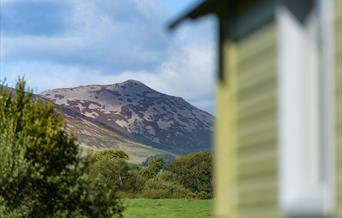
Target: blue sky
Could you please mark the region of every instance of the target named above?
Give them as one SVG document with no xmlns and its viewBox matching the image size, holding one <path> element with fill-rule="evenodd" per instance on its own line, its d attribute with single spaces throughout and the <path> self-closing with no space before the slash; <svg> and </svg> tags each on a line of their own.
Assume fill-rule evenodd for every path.
<svg viewBox="0 0 342 218">
<path fill-rule="evenodd" d="M 124 81 L 128 79 L 138 79 L 156 90 L 172 95 L 181 96 L 196 106 L 212 113 L 214 112 L 215 44 L 215 21 L 211 16 L 194 23 L 187 22 L 174 32 L 167 32 L 166 27 L 168 22 L 196 4 L 199 0 L 89 0 L 0 0 L 0 79 L 6 78 L 9 85 L 12 87 L 19 75 L 24 75 L 30 87 L 37 93 L 47 89 L 93 84 L 110 84 Z"/>
</svg>

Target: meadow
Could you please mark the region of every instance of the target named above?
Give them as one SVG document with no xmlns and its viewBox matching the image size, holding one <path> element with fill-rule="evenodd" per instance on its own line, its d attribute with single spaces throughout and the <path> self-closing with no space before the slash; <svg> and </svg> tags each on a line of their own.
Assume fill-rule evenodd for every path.
<svg viewBox="0 0 342 218">
<path fill-rule="evenodd" d="M 123 214 L 125 218 L 207 218 L 212 217 L 212 200 L 198 200 L 176 199 L 127 199 L 123 201 L 126 207 L 126 208 Z"/>
</svg>

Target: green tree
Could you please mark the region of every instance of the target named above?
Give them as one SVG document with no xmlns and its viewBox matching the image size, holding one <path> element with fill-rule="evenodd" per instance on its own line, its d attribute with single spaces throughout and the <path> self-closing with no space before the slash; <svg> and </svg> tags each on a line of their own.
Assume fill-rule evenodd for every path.
<svg viewBox="0 0 342 218">
<path fill-rule="evenodd" d="M 180 157 L 172 161 L 167 170 L 171 172 L 176 175 L 181 185 L 195 193 L 201 198 L 210 198 L 212 195 L 212 155 L 207 152 L 198 152 L 194 153 Z"/>
<path fill-rule="evenodd" d="M 168 181 L 164 179 L 158 175 L 158 176 L 155 177 L 150 179 L 145 183 L 144 188 L 142 192 L 142 197 L 147 198 L 159 199 L 166 198 L 171 198 L 175 199 L 184 198 L 194 198 L 194 194 L 189 190 L 185 188 L 177 182 L 173 181 Z"/>
<path fill-rule="evenodd" d="M 108 150 L 93 151 L 89 154 L 95 161 L 104 160 L 118 160 L 116 159 L 128 160 L 129 158 L 129 157 L 124 151 L 118 150 L 106 149 Z"/>
<path fill-rule="evenodd" d="M 142 191 L 142 196 L 146 198 L 194 198 L 195 196 L 192 192 L 181 185 L 177 177 L 177 175 L 169 171 L 163 171 L 151 179 L 147 180 Z"/>
<path fill-rule="evenodd" d="M 29 92 L 25 92 L 25 83 L 22 79 L 18 81 L 15 92 L 10 91 L 1 85 L 0 90 L 0 205 L 0 217 L 116 217 L 120 217 L 123 208 L 114 190 L 108 189 L 108 185 L 99 181 L 89 184 L 89 177 L 86 173 L 87 161 L 79 155 L 79 149 L 75 139 L 67 134 L 64 130 L 63 118 L 55 112 L 53 106 L 40 100 Z"/>
<path fill-rule="evenodd" d="M 90 153 L 90 155 L 92 162 L 89 168 L 89 173 L 92 178 L 97 178 L 102 181 L 108 184 L 111 184 L 112 188 L 117 189 L 121 193 L 126 193 L 137 194 L 142 190 L 145 179 L 137 172 L 141 169 L 137 166 L 128 164 L 128 156 L 125 152 L 116 150 L 105 150 L 101 151 L 95 151 Z"/>
<path fill-rule="evenodd" d="M 158 157 L 154 159 L 152 159 L 148 162 L 148 166 L 141 169 L 141 175 L 145 177 L 146 178 L 152 178 L 154 177 L 163 169 L 164 165 L 164 161 L 162 157 Z"/>
</svg>

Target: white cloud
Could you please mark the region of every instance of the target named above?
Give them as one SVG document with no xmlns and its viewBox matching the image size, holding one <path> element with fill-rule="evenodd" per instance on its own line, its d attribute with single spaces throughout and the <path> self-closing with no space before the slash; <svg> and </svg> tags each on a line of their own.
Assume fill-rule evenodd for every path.
<svg viewBox="0 0 342 218">
<path fill-rule="evenodd" d="M 39 35 L 27 35 L 5 36 L 1 39 L 0 70 L 0 78 L 7 77 L 9 83 L 13 85 L 18 76 L 24 73 L 29 85 L 38 92 L 51 88 L 68 87 L 90 84 L 107 84 L 119 82 L 129 79 L 136 79 L 161 92 L 182 97 L 201 108 L 213 112 L 213 105 L 215 69 L 214 22 L 209 19 L 202 21 L 198 24 L 185 25 L 173 33 L 166 33 L 167 10 L 161 1 L 151 0 L 128 0 L 124 3 L 120 1 L 95 1 L 72 0 L 64 2 L 72 3 L 73 11 L 73 16 L 69 18 L 68 25 L 62 34 L 49 36 Z"/>
<path fill-rule="evenodd" d="M 206 110 L 213 112 L 215 74 L 214 65 L 214 52 L 215 50 L 211 42 L 204 45 L 189 45 L 181 49 L 173 51 L 172 55 L 160 64 L 155 71 L 123 71 L 115 74 L 103 73 L 95 68 L 86 68 L 82 65 L 78 66 L 68 66 L 46 62 L 32 62 L 20 63 L 9 68 L 5 67 L 1 72 L 7 72 L 0 77 L 5 76 L 10 81 L 15 81 L 20 75 L 24 75 L 28 83 L 36 92 L 40 92 L 44 90 L 63 87 L 73 87 L 81 85 L 94 84 L 109 84 L 121 82 L 130 79 L 136 79 L 156 90 L 164 93 L 176 96 L 180 96 L 197 106 Z"/>
<path fill-rule="evenodd" d="M 72 0 L 57 4 L 62 5 L 58 15 L 45 15 L 46 17 L 58 19 L 62 16 L 61 13 L 65 13 L 64 16 L 68 16 L 68 24 L 62 27 L 65 28 L 53 35 L 42 34 L 42 29 L 37 34 L 33 34 L 37 27 L 33 24 L 31 29 L 27 29 L 27 32 L 13 30 L 13 28 L 26 29 L 22 27 L 14 27 L 10 25 L 12 34 L 8 34 L 5 30 L 1 32 L 1 59 L 6 61 L 11 60 L 34 60 L 46 60 L 62 64 L 74 63 L 88 65 L 95 65 L 104 69 L 115 69 L 119 71 L 125 69 L 138 69 L 142 67 L 152 67 L 160 61 L 160 57 L 165 56 L 168 49 L 172 43 L 172 39 L 163 29 L 164 24 L 163 20 L 167 12 L 160 2 L 155 5 L 156 1 L 146 0 L 128 0 L 124 2 L 107 0 L 95 1 Z M 5 27 L 7 22 L 16 24 L 24 22 L 19 18 L 15 12 L 15 8 L 20 8 L 23 17 L 27 17 L 27 23 L 40 23 L 39 28 L 48 28 L 50 23 L 44 24 L 45 20 L 26 11 L 33 11 L 35 6 L 28 4 L 23 1 L 15 1 L 11 8 L 4 13 L 6 15 L 2 21 Z M 44 7 L 51 7 L 51 5 L 44 3 Z M 19 34 L 13 35 L 13 32 Z M 69 9 L 71 7 L 72 14 Z"/>
</svg>

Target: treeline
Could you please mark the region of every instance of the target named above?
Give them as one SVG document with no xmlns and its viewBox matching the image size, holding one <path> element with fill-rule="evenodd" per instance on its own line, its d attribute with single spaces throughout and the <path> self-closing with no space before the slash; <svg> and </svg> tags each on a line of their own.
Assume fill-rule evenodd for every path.
<svg viewBox="0 0 342 218">
<path fill-rule="evenodd" d="M 91 152 L 85 155 L 80 153 L 78 144 L 74 138 L 65 132 L 63 118 L 55 112 L 52 105 L 34 98 L 30 92 L 25 92 L 25 82 L 21 80 L 17 84 L 15 92 L 7 89 L 0 83 L 0 218 L 37 217 L 41 218 L 50 217 L 55 218 L 121 217 L 124 209 L 119 197 L 172 198 L 208 198 L 212 197 L 211 182 L 211 155 L 205 152 L 193 154 L 175 159 L 169 165 L 165 165 L 160 158 L 151 159 L 146 167 L 128 164 L 128 156 L 124 152 L 107 150 L 108 151 Z"/>
<path fill-rule="evenodd" d="M 146 167 L 131 164 L 127 163 L 128 157 L 123 151 L 105 150 L 104 151 L 92 152 L 89 156 L 91 164 L 90 168 L 92 178 L 99 178 L 109 184 L 112 184 L 118 191 L 119 196 L 133 198 L 186 198 L 207 199 L 212 197 L 212 158 L 210 153 L 206 152 L 202 152 L 194 153 L 174 159 L 170 164 L 165 164 L 162 157 L 158 157 L 149 160 Z"/>
</svg>

